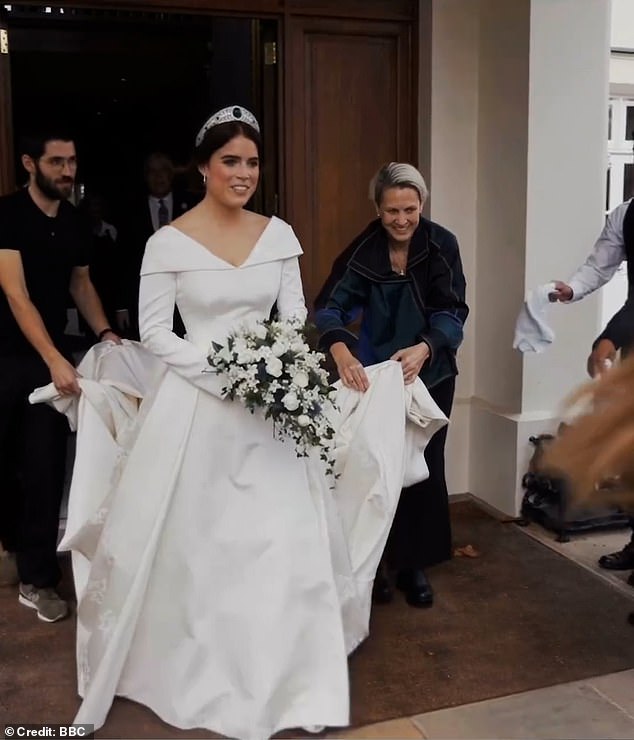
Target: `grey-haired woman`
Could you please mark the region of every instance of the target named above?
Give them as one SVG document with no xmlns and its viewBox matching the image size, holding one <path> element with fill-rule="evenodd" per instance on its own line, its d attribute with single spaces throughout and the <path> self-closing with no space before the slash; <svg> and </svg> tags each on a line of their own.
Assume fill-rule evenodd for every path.
<svg viewBox="0 0 634 740">
<path fill-rule="evenodd" d="M 371 182 L 370 195 L 377 209 L 377 219 L 369 224 L 336 259 L 331 273 L 314 303 L 321 347 L 331 353 L 343 384 L 362 393 L 369 387 L 364 366 L 392 359 L 401 362 L 405 384 L 420 377 L 443 412 L 449 417 L 452 405 L 457 371 L 456 352 L 463 338 L 463 326 L 468 314 L 465 298 L 465 282 L 457 240 L 449 230 L 421 216 L 428 193 L 422 174 L 410 164 L 394 162 L 382 166 Z M 451 533 L 444 463 L 445 428 L 435 434 L 425 450 L 430 479 L 403 490 L 386 549 L 385 563 L 397 572 L 397 586 L 405 592 L 408 603 L 413 606 L 429 606 L 434 599 L 424 569 L 451 557 Z M 375 601 L 386 602 L 393 598 L 386 566 L 377 575 L 374 591 Z M 347 327 L 360 318 L 362 322 L 357 336 Z"/>
</svg>

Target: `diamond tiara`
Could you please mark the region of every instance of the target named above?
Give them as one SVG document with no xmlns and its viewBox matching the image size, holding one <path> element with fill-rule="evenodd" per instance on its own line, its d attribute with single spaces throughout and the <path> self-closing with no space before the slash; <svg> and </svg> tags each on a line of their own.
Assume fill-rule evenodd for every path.
<svg viewBox="0 0 634 740">
<path fill-rule="evenodd" d="M 202 142 L 209 129 L 220 124 L 233 121 L 240 121 L 250 126 L 259 133 L 260 131 L 258 121 L 252 113 L 242 106 L 229 106 L 214 113 L 204 124 L 199 131 L 196 137 L 195 144 L 198 147 Z"/>
</svg>

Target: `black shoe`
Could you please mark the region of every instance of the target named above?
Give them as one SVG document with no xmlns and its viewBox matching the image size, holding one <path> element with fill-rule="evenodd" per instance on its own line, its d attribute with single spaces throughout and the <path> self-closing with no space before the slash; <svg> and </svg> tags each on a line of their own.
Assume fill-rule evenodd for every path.
<svg viewBox="0 0 634 740">
<path fill-rule="evenodd" d="M 634 546 L 631 542 L 620 551 L 599 557 L 598 563 L 601 568 L 612 570 L 623 570 L 634 569 Z"/>
<path fill-rule="evenodd" d="M 387 576 L 379 572 L 375 578 L 372 591 L 372 601 L 376 604 L 387 604 L 391 602 L 393 598 L 393 592 L 388 579 Z"/>
<path fill-rule="evenodd" d="M 406 600 L 409 605 L 415 607 L 430 607 L 433 603 L 433 591 L 423 571 L 419 569 L 399 572 L 397 579 L 397 588 L 405 593 Z"/>
</svg>

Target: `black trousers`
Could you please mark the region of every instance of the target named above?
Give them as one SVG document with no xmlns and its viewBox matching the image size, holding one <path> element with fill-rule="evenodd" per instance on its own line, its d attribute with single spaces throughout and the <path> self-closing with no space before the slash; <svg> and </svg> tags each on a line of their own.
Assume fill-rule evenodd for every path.
<svg viewBox="0 0 634 740">
<path fill-rule="evenodd" d="M 403 489 L 386 547 L 386 561 L 389 567 L 400 570 L 422 568 L 450 559 L 452 550 L 448 495 L 445 474 L 445 461 L 444 457 L 447 426 L 433 436 L 425 450 L 425 457 L 430 473 L 428 480 Z M 429 390 L 430 394 L 448 418 L 451 411 L 455 389 L 455 378 L 448 378 Z"/>
<path fill-rule="evenodd" d="M 50 375 L 46 366 L 38 357 L 14 357 L 0 357 L 0 540 L 7 551 L 15 552 L 20 580 L 39 588 L 56 586 L 61 577 L 56 553 L 60 508 L 63 492 L 68 424 L 63 416 L 45 404 L 29 405 L 28 396 L 32 390 L 50 382 Z"/>
</svg>

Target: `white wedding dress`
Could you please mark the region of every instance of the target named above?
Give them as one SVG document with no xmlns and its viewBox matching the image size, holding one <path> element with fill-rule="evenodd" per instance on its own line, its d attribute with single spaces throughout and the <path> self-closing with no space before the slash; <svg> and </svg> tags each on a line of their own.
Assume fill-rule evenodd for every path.
<svg viewBox="0 0 634 740">
<path fill-rule="evenodd" d="M 140 319 L 143 344 L 98 345 L 80 366 L 83 395 L 73 409 L 49 387 L 34 394 L 33 401 L 49 400 L 79 424 L 77 455 L 70 497 L 68 526 L 61 548 L 72 550 L 78 600 L 77 655 L 79 692 L 84 698 L 75 722 L 103 726 L 114 696 L 123 696 L 148 706 L 167 723 L 183 729 L 200 727 L 245 740 L 266 738 L 283 728 L 319 725 L 345 726 L 349 718 L 347 655 L 367 636 L 371 585 L 403 484 L 427 477 L 422 452 L 428 439 L 447 421 L 420 382 L 404 388 L 399 364 L 388 362 L 370 369 L 371 389 L 363 396 L 341 388 L 337 464 L 341 476 L 333 491 L 317 456 L 298 460 L 292 445 L 274 439 L 270 422 L 221 397 L 222 379 L 206 370 L 206 354 L 212 340 L 222 344 L 230 331 L 243 322 L 268 317 L 275 302 L 281 317 L 306 316 L 297 257 L 302 251 L 289 225 L 273 217 L 243 266 L 233 267 L 173 227 L 164 227 L 148 243 L 142 269 Z M 174 302 L 179 308 L 189 339 L 181 339 L 171 332 Z"/>
</svg>

